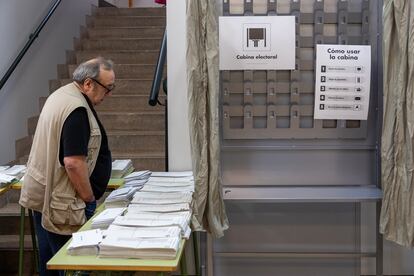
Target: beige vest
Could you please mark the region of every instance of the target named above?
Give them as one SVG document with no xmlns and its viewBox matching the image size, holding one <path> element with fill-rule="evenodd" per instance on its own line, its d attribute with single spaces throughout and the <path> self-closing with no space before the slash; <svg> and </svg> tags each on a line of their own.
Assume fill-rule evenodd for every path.
<svg viewBox="0 0 414 276">
<path fill-rule="evenodd" d="M 66 119 L 72 111 L 79 107 L 85 107 L 88 115 L 91 132 L 88 147 L 87 163 L 90 176 L 95 166 L 101 143 L 101 133 L 97 122 L 86 100 L 73 82 L 62 87 L 49 96 L 41 112 L 34 137 L 32 146 L 27 165 L 27 170 L 24 180 L 19 203 L 24 207 L 29 208 L 42 213 L 42 225 L 47 230 L 58 234 L 67 235 L 77 231 L 81 225 L 85 223 L 85 204 L 76 193 L 69 179 L 65 169 L 59 162 L 59 157 L 60 139 L 63 126 Z"/>
</svg>

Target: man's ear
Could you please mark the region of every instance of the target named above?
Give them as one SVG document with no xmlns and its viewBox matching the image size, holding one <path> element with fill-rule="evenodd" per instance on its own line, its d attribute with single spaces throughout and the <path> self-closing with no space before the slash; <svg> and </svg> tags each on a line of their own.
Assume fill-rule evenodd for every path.
<svg viewBox="0 0 414 276">
<path fill-rule="evenodd" d="M 89 90 L 89 89 L 93 88 L 93 83 L 92 79 L 88 78 L 84 81 L 83 85 L 84 87 L 84 88 Z"/>
</svg>

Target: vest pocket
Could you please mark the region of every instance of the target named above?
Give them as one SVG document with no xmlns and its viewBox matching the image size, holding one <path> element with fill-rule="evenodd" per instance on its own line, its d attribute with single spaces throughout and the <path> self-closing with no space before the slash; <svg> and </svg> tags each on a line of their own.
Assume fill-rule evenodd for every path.
<svg viewBox="0 0 414 276">
<path fill-rule="evenodd" d="M 85 210 L 86 204 L 81 200 L 70 196 L 66 196 L 63 194 L 59 195 L 52 195 L 50 205 L 50 218 L 53 223 L 59 225 L 65 224 L 66 225 L 71 225 L 76 226 L 84 224 L 86 220 L 85 214 Z"/>
<path fill-rule="evenodd" d="M 72 209 L 71 215 L 69 219 L 69 224 L 72 225 L 81 225 L 85 223 L 86 221 L 85 211 L 86 203 L 81 200 L 77 200 L 71 204 L 71 211 Z"/>
</svg>

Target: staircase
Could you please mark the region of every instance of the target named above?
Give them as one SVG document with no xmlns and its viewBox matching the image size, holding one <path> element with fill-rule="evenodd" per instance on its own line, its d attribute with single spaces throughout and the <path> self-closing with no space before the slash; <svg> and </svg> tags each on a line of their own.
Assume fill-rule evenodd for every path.
<svg viewBox="0 0 414 276">
<path fill-rule="evenodd" d="M 164 107 L 160 106 L 153 107 L 148 105 L 148 99 L 165 25 L 165 8 L 93 8 L 92 15 L 86 17 L 86 27 L 81 27 L 80 38 L 74 39 L 74 50 L 66 51 L 67 63 L 58 65 L 58 79 L 50 81 L 49 85 L 51 93 L 61 86 L 71 82 L 71 75 L 78 64 L 93 57 L 100 56 L 113 60 L 115 64 L 116 88 L 110 97 L 106 97 L 104 103 L 96 108 L 99 117 L 106 129 L 113 159 L 132 159 L 136 170 L 148 169 L 155 171 L 165 171 L 165 112 Z M 10 227 L 2 227 L 0 233 L 0 275 L 17 275 L 19 214 L 20 209 L 17 203 L 18 193 L 12 191 L 1 196 L 0 204 L 6 205 L 0 211 L 0 223 Z M 28 118 L 28 136 L 16 141 L 16 163 L 24 164 L 27 160 L 38 117 Z M 31 246 L 30 236 L 26 236 L 25 275 L 32 275 Z M 46 98 L 41 98 L 39 102 L 40 110 L 44 104 Z M 160 90 L 160 102 L 164 101 L 165 95 Z M 30 234 L 27 226 L 26 234 Z"/>
</svg>

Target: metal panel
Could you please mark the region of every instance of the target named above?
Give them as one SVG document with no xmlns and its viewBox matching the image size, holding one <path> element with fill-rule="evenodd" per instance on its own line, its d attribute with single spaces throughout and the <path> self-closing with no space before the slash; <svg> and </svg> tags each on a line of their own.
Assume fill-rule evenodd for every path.
<svg viewBox="0 0 414 276">
<path fill-rule="evenodd" d="M 303 276 L 360 275 L 360 259 L 366 257 L 377 257 L 377 275 L 382 275 L 382 247 L 377 243 L 378 252 L 361 252 L 361 229 L 360 202 L 377 200 L 382 195 L 377 187 L 379 179 L 378 138 L 381 116 L 380 59 L 378 38 L 381 31 L 378 23 L 381 13 L 381 1 L 357 0 L 267 0 L 267 16 L 290 14 L 296 16 L 296 69 L 291 71 L 256 70 L 250 71 L 221 71 L 221 161 L 224 190 L 226 209 L 231 225 L 224 237 L 211 243 L 209 273 L 216 275 L 282 275 Z M 372 48 L 372 68 L 370 109 L 367 121 L 335 120 L 313 120 L 313 113 L 315 50 L 316 43 L 333 44 L 370 44 Z M 252 15 L 254 1 L 243 0 L 245 15 Z M 364 229 L 380 238 L 377 228 L 364 225 Z"/>
<path fill-rule="evenodd" d="M 231 227 L 223 238 L 214 242 L 215 262 L 214 275 L 274 275 L 278 276 L 293 275 L 297 276 L 312 275 L 324 276 L 341 275 L 347 276 L 356 275 L 358 271 L 357 262 L 360 245 L 354 242 L 359 234 L 359 230 L 355 225 L 355 213 L 358 207 L 353 204 L 300 204 L 296 203 L 288 204 L 239 204 L 226 202 Z M 231 252 L 245 253 L 232 257 Z M 271 252 L 281 252 L 278 254 L 268 254 Z M 259 252 L 268 253 L 261 256 Z M 351 256 L 346 256 L 346 254 L 355 253 Z M 318 229 L 317 233 L 312 229 Z"/>
<path fill-rule="evenodd" d="M 239 72 L 222 72 L 228 76 L 223 78 L 223 85 L 221 90 L 223 138 L 231 140 L 236 139 L 315 139 L 319 138 L 328 139 L 361 139 L 367 137 L 367 121 L 313 120 L 314 70 L 314 59 L 316 53 L 306 59 L 301 56 L 302 49 L 315 49 L 315 44 L 360 44 L 369 43 L 369 25 L 370 21 L 369 6 L 369 1 L 362 1 L 359 12 L 349 11 L 349 1 L 339 0 L 336 4 L 336 12 L 325 12 L 325 0 L 318 0 L 313 2 L 313 13 L 300 12 L 301 2 L 296 0 L 289 0 L 290 11 L 288 14 L 296 16 L 296 69 L 289 71 L 247 71 L 243 73 L 243 80 L 238 79 Z M 268 15 L 281 14 L 277 10 L 277 1 L 267 0 Z M 250 0 L 244 0 L 244 15 L 252 16 L 254 2 Z M 305 26 L 311 27 L 313 32 L 312 36 L 302 35 L 300 29 Z M 242 91 L 228 88 L 239 86 L 241 81 L 245 87 Z M 288 91 L 273 88 L 288 83 Z M 224 2 L 223 7 L 223 13 L 228 14 L 228 2 Z M 290 99 L 278 94 L 290 92 Z M 256 82 L 264 82 L 265 86 L 258 86 L 254 87 Z M 267 99 L 259 97 L 263 93 L 268 93 Z M 288 110 L 288 114 L 280 114 L 280 110 Z M 301 90 L 304 86 L 308 87 L 305 92 Z M 244 93 L 244 97 L 240 98 L 240 92 Z M 257 113 L 258 108 L 264 112 Z M 245 112 L 234 112 L 241 109 Z M 328 27 L 335 31 L 328 31 Z"/>
</svg>

